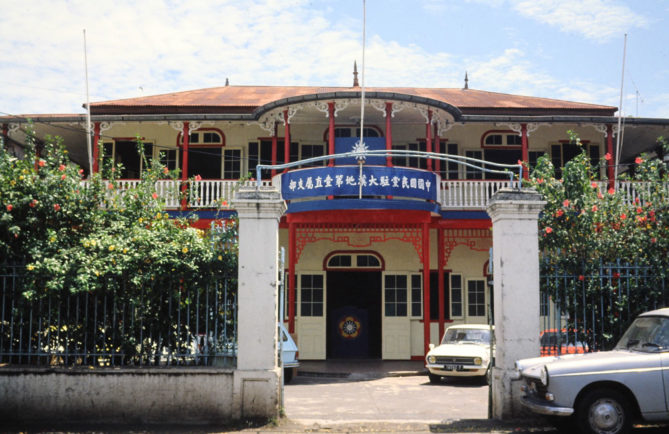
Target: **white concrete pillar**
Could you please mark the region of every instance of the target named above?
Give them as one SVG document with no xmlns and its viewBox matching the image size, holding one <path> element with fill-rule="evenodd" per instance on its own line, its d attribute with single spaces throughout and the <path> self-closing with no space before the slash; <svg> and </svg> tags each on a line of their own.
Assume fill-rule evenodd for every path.
<svg viewBox="0 0 669 434">
<path fill-rule="evenodd" d="M 520 358 L 536 357 L 540 355 L 539 337 L 540 331 L 539 308 L 540 304 L 539 279 L 538 216 L 546 203 L 534 189 L 501 189 L 492 198 L 487 211 L 492 220 L 493 242 L 494 311 L 496 350 L 492 385 L 493 407 L 493 419 L 507 419 L 520 415 L 520 394 L 518 382 L 511 381 L 514 376 L 514 362 Z"/>
<path fill-rule="evenodd" d="M 237 369 L 235 373 L 234 395 L 235 413 L 238 418 L 261 417 L 278 417 L 280 371 L 277 364 L 278 280 L 278 230 L 279 221 L 286 208 L 277 189 L 270 187 L 257 189 L 253 187 L 241 187 L 231 202 L 239 217 L 238 311 L 238 340 Z"/>
</svg>

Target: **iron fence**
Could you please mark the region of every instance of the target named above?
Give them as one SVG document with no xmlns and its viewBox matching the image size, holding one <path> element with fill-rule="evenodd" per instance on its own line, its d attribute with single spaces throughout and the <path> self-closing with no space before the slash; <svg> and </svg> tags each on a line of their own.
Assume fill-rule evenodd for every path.
<svg viewBox="0 0 669 434">
<path fill-rule="evenodd" d="M 646 311 L 669 306 L 669 285 L 662 273 L 656 273 L 652 267 L 618 261 L 612 264 L 583 264 L 581 273 L 559 269 L 547 259 L 543 259 L 540 282 L 541 294 L 540 314 L 541 318 L 541 355 L 552 355 L 587 352 L 611 349 L 637 315 Z"/>
<path fill-rule="evenodd" d="M 75 294 L 63 293 L 53 294 L 34 300 L 28 300 L 22 295 L 25 288 L 23 265 L 0 264 L 0 363 L 60 366 L 138 366 L 197 365 L 232 367 L 236 366 L 237 338 L 237 311 L 236 286 L 231 278 L 212 276 L 199 288 L 183 288 L 176 275 L 160 288 L 143 291 L 127 291 L 125 280 L 110 276 L 106 291 Z"/>
</svg>

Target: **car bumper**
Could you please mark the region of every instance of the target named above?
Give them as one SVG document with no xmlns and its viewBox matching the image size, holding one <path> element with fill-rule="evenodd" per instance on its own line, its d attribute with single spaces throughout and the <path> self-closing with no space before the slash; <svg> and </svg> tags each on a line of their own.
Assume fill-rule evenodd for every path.
<svg viewBox="0 0 669 434">
<path fill-rule="evenodd" d="M 525 395 L 521 399 L 521 404 L 533 412 L 538 414 L 552 416 L 561 416 L 566 417 L 570 416 L 574 413 L 574 409 L 569 407 L 562 407 L 555 405 L 543 400 L 538 399 L 534 397 Z"/>
<path fill-rule="evenodd" d="M 468 366 L 464 366 L 460 369 L 455 369 L 449 370 L 445 369 L 441 366 L 426 365 L 426 367 L 431 374 L 442 376 L 456 376 L 465 377 L 478 376 L 482 376 L 486 375 L 487 367 L 481 366 L 475 366 L 470 367 Z"/>
</svg>

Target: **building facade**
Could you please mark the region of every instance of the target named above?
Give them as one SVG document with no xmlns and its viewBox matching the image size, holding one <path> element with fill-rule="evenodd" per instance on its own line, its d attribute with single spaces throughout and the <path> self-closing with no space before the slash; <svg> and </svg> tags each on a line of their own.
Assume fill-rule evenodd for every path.
<svg viewBox="0 0 669 434">
<path fill-rule="evenodd" d="M 165 168 L 181 170 L 183 183 L 194 194 L 185 202 L 162 186 L 173 214 L 195 212 L 204 228 L 214 219 L 235 215 L 227 205 L 239 180 L 279 186 L 288 205 L 280 225 L 280 244 L 285 250 L 284 321 L 298 342 L 301 359 L 356 358 L 406 359 L 423 358 L 429 343 L 437 343 L 446 326 L 456 323 L 487 323 L 491 315 L 490 252 L 492 245 L 491 221 L 484 208 L 495 191 L 519 180 L 506 173 L 482 170 L 472 163 L 463 164 L 460 157 L 518 166 L 519 160 L 525 163 L 521 179 L 541 155 L 549 155 L 557 170 L 583 149 L 600 169 L 600 179 L 614 182 L 613 156 L 617 130 L 616 107 L 495 93 L 471 89 L 365 88 L 364 111 L 364 146 L 380 153 L 366 158 L 362 165 L 355 157 L 326 158 L 353 150 L 360 137 L 362 89 L 354 84 L 351 88 L 311 87 L 229 86 L 92 104 L 92 167 L 88 163 L 84 118 L 80 115 L 30 115 L 38 137 L 49 134 L 62 136 L 73 160 L 87 170 L 99 171 L 105 159 L 122 163 L 124 183 L 135 183 L 148 161 L 158 159 Z M 645 142 L 632 134 L 625 141 L 639 140 L 622 148 L 628 157 L 652 147 L 651 138 L 667 133 L 667 120 L 637 119 L 628 122 Z M 28 116 L 0 118 L 5 138 L 21 143 Z M 316 157 L 325 158 L 285 169 L 256 167 L 297 162 Z M 567 130 L 575 131 L 582 141 L 580 147 L 570 141 Z M 136 138 L 143 139 L 145 159 L 137 153 Z M 539 307 L 528 306 L 528 312 L 539 312 Z M 430 159 L 412 152 L 426 152 Z"/>
</svg>

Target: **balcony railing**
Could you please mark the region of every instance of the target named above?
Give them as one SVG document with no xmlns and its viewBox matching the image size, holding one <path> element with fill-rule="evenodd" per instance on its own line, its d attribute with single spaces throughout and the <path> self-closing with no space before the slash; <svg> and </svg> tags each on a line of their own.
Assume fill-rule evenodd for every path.
<svg viewBox="0 0 669 434">
<path fill-rule="evenodd" d="M 442 210 L 485 210 L 494 194 L 500 189 L 510 186 L 510 181 L 506 180 L 442 180 L 441 185 L 440 198 Z M 217 208 L 232 199 L 235 190 L 241 186 L 257 186 L 255 181 L 213 180 L 187 181 L 190 192 L 187 206 L 192 209 Z M 179 191 L 183 183 L 178 180 L 164 180 L 156 182 L 156 191 L 160 197 L 165 199 L 167 209 L 175 209 L 181 206 Z M 620 191 L 624 192 L 629 202 L 634 202 L 641 190 L 646 190 L 650 187 L 647 183 L 619 181 L 617 186 Z M 140 181 L 136 180 L 118 180 L 118 189 L 122 191 L 136 186 Z M 599 182 L 601 192 L 606 192 L 609 185 L 605 182 Z M 261 186 L 271 186 L 271 180 L 263 180 Z M 663 186 L 669 190 L 669 185 Z"/>
</svg>

